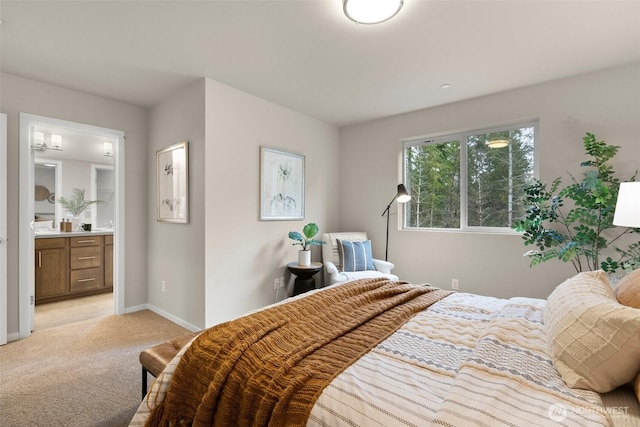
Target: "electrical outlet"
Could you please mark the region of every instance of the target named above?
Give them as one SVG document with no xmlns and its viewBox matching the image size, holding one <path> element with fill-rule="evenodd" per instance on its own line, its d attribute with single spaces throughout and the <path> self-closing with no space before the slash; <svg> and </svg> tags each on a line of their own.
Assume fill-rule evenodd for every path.
<svg viewBox="0 0 640 427">
<path fill-rule="evenodd" d="M 282 275 L 280 278 L 280 288 L 284 288 L 286 286 L 285 279 Z"/>
<path fill-rule="evenodd" d="M 451 279 L 451 288 L 454 290 L 459 290 L 459 280 L 457 279 Z"/>
<path fill-rule="evenodd" d="M 280 288 L 281 287 L 280 282 L 281 284 L 281 278 L 275 278 L 274 281 L 274 289 L 276 290 Z"/>
<path fill-rule="evenodd" d="M 166 292 L 166 281 L 162 280 L 161 285 L 162 292 Z"/>
</svg>

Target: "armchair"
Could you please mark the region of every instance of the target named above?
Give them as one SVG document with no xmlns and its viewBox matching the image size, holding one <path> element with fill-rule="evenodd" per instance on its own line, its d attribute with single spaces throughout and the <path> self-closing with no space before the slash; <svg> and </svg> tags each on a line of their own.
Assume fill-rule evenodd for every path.
<svg viewBox="0 0 640 427">
<path fill-rule="evenodd" d="M 366 232 L 340 232 L 338 233 L 323 233 L 322 239 L 325 243 L 322 247 L 322 255 L 325 272 L 325 280 L 327 285 L 343 282 L 350 280 L 366 278 L 385 277 L 395 281 L 399 280 L 397 276 L 390 272 L 394 267 L 393 263 L 376 259 L 372 259 L 374 270 L 355 271 L 349 272 L 342 271 L 343 269 L 341 264 L 337 240 L 341 240 L 353 242 L 362 242 L 368 240 Z"/>
</svg>

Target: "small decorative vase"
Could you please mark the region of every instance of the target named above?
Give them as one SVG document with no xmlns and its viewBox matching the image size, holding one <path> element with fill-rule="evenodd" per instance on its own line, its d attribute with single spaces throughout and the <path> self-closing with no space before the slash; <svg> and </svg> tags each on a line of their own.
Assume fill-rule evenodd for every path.
<svg viewBox="0 0 640 427">
<path fill-rule="evenodd" d="M 311 264 L 311 251 L 309 250 L 300 250 L 298 253 L 298 264 L 301 266 L 310 266 Z"/>
</svg>

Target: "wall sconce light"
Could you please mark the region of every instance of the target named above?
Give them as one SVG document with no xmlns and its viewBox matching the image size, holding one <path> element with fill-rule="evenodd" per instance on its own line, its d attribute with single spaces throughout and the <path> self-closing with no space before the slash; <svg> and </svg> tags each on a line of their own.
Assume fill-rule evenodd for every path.
<svg viewBox="0 0 640 427">
<path fill-rule="evenodd" d="M 41 147 L 46 144 L 44 144 L 44 133 L 42 132 L 36 132 L 38 131 L 34 132 L 34 146 L 37 147 Z"/>
<path fill-rule="evenodd" d="M 51 139 L 52 149 L 57 150 L 62 150 L 62 139 L 61 135 L 52 134 L 51 137 Z"/>
<path fill-rule="evenodd" d="M 32 147 L 34 150 L 41 151 L 49 150 L 52 151 L 62 151 L 62 139 L 61 135 L 51 134 L 51 147 L 47 146 L 44 140 L 44 133 L 36 130 L 33 134 L 33 143 Z"/>
<path fill-rule="evenodd" d="M 103 144 L 103 156 L 108 157 L 113 157 L 113 144 L 110 142 L 106 142 L 104 143 Z"/>
<path fill-rule="evenodd" d="M 395 16 L 401 9 L 403 5 L 403 0 L 343 0 L 343 11 L 348 18 L 358 24 L 377 24 L 388 20 Z"/>
</svg>

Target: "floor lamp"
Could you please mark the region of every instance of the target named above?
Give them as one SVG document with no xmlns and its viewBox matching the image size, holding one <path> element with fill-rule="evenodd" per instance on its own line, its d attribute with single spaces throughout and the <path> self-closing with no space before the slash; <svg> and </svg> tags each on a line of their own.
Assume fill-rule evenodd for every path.
<svg viewBox="0 0 640 427">
<path fill-rule="evenodd" d="M 390 207 L 396 199 L 400 203 L 405 203 L 411 200 L 411 197 L 406 188 L 403 184 L 399 184 L 397 188 L 397 193 L 387 206 L 382 215 L 383 216 L 387 215 L 386 228 L 386 236 L 385 257 L 385 261 L 389 260 L 388 259 L 388 253 L 389 231 L 389 227 Z"/>
</svg>

